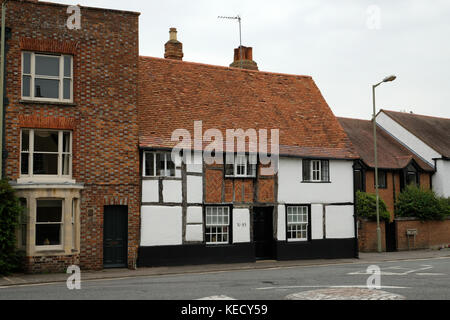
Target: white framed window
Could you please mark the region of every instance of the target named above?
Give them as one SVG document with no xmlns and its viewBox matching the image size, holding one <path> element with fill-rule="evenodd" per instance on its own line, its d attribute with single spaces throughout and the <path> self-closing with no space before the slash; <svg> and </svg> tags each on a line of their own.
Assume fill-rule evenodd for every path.
<svg viewBox="0 0 450 320">
<path fill-rule="evenodd" d="M 62 249 L 63 245 L 62 241 L 63 237 L 63 200 L 59 199 L 36 199 L 36 228 L 35 245 L 39 250 L 52 249 Z"/>
<path fill-rule="evenodd" d="M 303 182 L 330 182 L 329 165 L 329 160 L 310 160 L 306 159 L 302 161 L 303 171 Z"/>
<path fill-rule="evenodd" d="M 206 244 L 229 244 L 229 239 L 230 213 L 230 207 L 206 207 L 206 222 L 205 226 Z"/>
<path fill-rule="evenodd" d="M 309 221 L 308 217 L 309 207 L 307 206 L 287 206 L 287 237 L 288 241 L 308 241 L 308 225 Z"/>
<path fill-rule="evenodd" d="M 27 100 L 66 102 L 73 102 L 73 57 L 69 55 L 60 55 L 46 54 L 24 51 L 22 54 L 22 99 Z"/>
<path fill-rule="evenodd" d="M 176 174 L 176 168 L 175 164 L 172 159 L 171 152 L 144 152 L 143 157 L 143 177 L 174 177 Z"/>
<path fill-rule="evenodd" d="M 21 129 L 21 178 L 29 178 L 36 177 L 47 178 L 70 179 L 72 174 L 72 131 L 56 130 L 34 129 Z"/>
<path fill-rule="evenodd" d="M 256 177 L 257 162 L 256 155 L 243 155 L 236 154 L 234 157 L 234 163 L 226 163 L 225 168 L 225 177 Z"/>
</svg>

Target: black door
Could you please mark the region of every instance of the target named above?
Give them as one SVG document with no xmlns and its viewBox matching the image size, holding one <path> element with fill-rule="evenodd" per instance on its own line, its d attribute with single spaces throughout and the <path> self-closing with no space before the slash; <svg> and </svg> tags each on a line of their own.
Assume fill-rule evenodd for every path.
<svg viewBox="0 0 450 320">
<path fill-rule="evenodd" d="M 385 224 L 386 247 L 386 252 L 392 252 L 396 251 L 396 226 L 395 221 L 391 222 L 386 221 Z"/>
<path fill-rule="evenodd" d="M 273 227 L 273 207 L 255 207 L 253 210 L 253 237 L 255 248 L 255 253 L 256 259 L 272 259 L 274 256 L 274 250 Z"/>
<path fill-rule="evenodd" d="M 128 225 L 128 206 L 104 206 L 104 258 L 104 268 L 127 267 L 127 247 Z"/>
</svg>

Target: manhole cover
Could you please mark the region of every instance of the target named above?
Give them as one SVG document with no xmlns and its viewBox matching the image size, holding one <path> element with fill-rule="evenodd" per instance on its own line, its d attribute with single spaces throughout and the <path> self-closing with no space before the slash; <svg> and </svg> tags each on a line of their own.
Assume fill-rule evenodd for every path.
<svg viewBox="0 0 450 320">
<path fill-rule="evenodd" d="M 354 288 L 331 288 L 327 289 L 324 289 L 300 292 L 289 295 L 285 298 L 288 300 L 403 300 L 406 298 L 400 295 L 380 290 L 373 289 L 373 290 L 368 289 Z"/>
</svg>

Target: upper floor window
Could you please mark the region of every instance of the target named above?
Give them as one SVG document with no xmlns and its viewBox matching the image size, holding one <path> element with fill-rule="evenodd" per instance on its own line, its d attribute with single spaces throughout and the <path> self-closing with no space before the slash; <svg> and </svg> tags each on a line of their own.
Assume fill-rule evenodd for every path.
<svg viewBox="0 0 450 320">
<path fill-rule="evenodd" d="M 256 160 L 256 155 L 234 155 L 234 163 L 227 163 L 225 166 L 225 176 L 230 177 L 256 177 L 256 167 L 257 169 Z"/>
<path fill-rule="evenodd" d="M 53 55 L 30 52 L 22 52 L 22 98 L 34 100 L 65 102 L 73 102 L 73 57 L 66 55 Z"/>
<path fill-rule="evenodd" d="M 303 160 L 302 164 L 303 166 L 303 181 L 308 182 L 330 182 L 329 167 L 329 160 Z"/>
<path fill-rule="evenodd" d="M 21 177 L 29 177 L 38 176 L 64 178 L 70 178 L 72 174 L 71 166 L 72 164 L 72 133 L 69 131 L 45 130 L 37 129 L 22 129 L 21 136 Z"/>
<path fill-rule="evenodd" d="M 143 170 L 144 174 L 144 177 L 174 177 L 176 172 L 175 171 L 175 164 L 172 158 L 171 153 L 167 152 L 144 152 L 143 158 L 144 166 Z"/>
<path fill-rule="evenodd" d="M 378 187 L 381 188 L 387 188 L 387 175 L 386 171 L 380 170 L 378 170 Z M 374 185 L 376 188 L 376 181 L 374 181 Z"/>
</svg>

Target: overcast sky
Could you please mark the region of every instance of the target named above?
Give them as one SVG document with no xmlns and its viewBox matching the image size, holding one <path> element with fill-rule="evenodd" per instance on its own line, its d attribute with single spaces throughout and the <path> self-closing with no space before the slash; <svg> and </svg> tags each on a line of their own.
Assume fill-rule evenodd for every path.
<svg viewBox="0 0 450 320">
<path fill-rule="evenodd" d="M 239 45 L 238 23 L 234 21 L 217 19 L 218 15 L 233 16 L 239 14 L 242 18 L 242 29 L 243 45 L 253 47 L 253 56 L 260 70 L 293 74 L 311 75 L 317 84 L 335 115 L 369 119 L 372 111 L 371 86 L 391 73 L 397 75 L 397 80 L 377 87 L 377 109 L 382 108 L 450 118 L 450 0 L 398 0 L 394 1 L 334 0 L 251 1 L 241 0 L 161 0 L 157 1 L 135 0 L 53 0 L 53 2 L 136 11 L 140 12 L 140 55 L 163 57 L 165 43 L 168 39 L 168 31 L 170 27 L 178 28 L 178 38 L 184 45 L 184 60 L 226 66 L 232 62 L 234 48 Z"/>
</svg>

